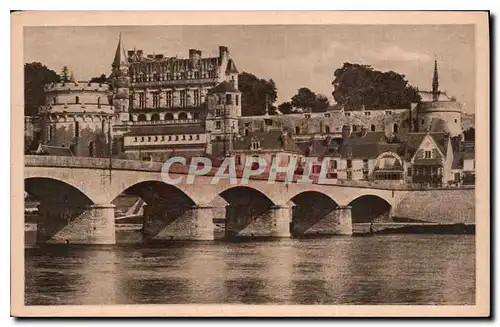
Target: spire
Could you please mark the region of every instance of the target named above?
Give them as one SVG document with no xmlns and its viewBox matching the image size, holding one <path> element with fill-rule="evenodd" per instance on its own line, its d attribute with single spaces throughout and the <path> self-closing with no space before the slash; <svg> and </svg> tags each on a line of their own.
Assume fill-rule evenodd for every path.
<svg viewBox="0 0 500 327">
<path fill-rule="evenodd" d="M 437 60 L 435 60 L 435 64 L 433 78 L 432 87 L 433 101 L 437 101 L 439 96 L 439 86 L 438 73 Z"/>
<path fill-rule="evenodd" d="M 121 36 L 121 32 L 119 35 L 119 40 L 112 66 L 118 68 L 122 66 L 128 66 L 127 56 L 123 47 Z"/>
</svg>

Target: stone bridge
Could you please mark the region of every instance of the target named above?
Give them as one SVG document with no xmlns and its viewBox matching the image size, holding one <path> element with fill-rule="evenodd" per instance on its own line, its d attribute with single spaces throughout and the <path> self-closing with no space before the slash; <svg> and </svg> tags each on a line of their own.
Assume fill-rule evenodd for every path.
<svg viewBox="0 0 500 327">
<path fill-rule="evenodd" d="M 367 186 L 291 183 L 279 179 L 273 184 L 269 183 L 266 176 L 256 176 L 243 185 L 239 177 L 234 184 L 228 179 L 221 179 L 216 183 L 210 183 L 217 175 L 215 169 L 205 176 L 197 176 L 192 184 L 187 182 L 187 167 L 173 165 L 170 170 L 170 179 L 180 178 L 181 182 L 175 186 L 164 182 L 161 175 L 162 163 L 100 158 L 40 156 L 25 156 L 24 178 L 26 191 L 40 202 L 39 210 L 40 216 L 37 238 L 39 242 L 64 243 L 115 244 L 114 200 L 122 194 L 131 194 L 141 197 L 146 203 L 144 211 L 143 233 L 146 240 L 213 240 L 213 208 L 224 202 L 226 217 L 226 237 L 283 237 L 325 234 L 352 234 L 352 221 L 369 221 L 384 216 L 390 216 L 395 208 L 410 191 L 404 188 L 398 189 L 385 187 Z"/>
</svg>

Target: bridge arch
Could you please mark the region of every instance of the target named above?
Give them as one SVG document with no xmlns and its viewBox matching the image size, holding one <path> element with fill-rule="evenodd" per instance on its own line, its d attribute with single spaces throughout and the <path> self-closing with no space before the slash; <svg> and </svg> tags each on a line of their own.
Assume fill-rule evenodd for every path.
<svg viewBox="0 0 500 327">
<path fill-rule="evenodd" d="M 63 203 L 69 205 L 90 205 L 95 203 L 91 197 L 87 195 L 84 191 L 75 185 L 68 181 L 61 180 L 56 178 L 44 177 L 26 177 L 24 180 L 24 185 L 25 192 L 41 202 L 58 203 Z"/>
<path fill-rule="evenodd" d="M 392 204 L 385 198 L 375 194 L 365 194 L 357 197 L 351 200 L 348 205 L 351 207 L 352 220 L 354 224 L 355 223 L 371 222 L 375 220 L 385 220 L 389 219 L 391 214 L 392 208 Z"/>
</svg>

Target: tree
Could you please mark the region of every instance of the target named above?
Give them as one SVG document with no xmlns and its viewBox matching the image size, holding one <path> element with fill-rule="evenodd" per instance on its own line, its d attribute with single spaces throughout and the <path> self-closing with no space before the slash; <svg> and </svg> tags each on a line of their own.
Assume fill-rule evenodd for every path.
<svg viewBox="0 0 500 327">
<path fill-rule="evenodd" d="M 275 83 L 272 79 L 268 80 L 260 79 L 254 75 L 243 71 L 238 77 L 238 85 L 239 89 L 242 93 L 242 99 L 241 103 L 243 116 L 262 115 L 265 113 L 266 103 L 266 98 L 270 115 L 274 113 L 276 108 L 273 105 L 277 98 L 277 89 Z"/>
<path fill-rule="evenodd" d="M 464 140 L 467 141 L 475 141 L 475 129 L 474 127 L 470 127 L 470 128 L 466 130 L 463 132 L 464 136 Z"/>
<path fill-rule="evenodd" d="M 291 102 L 292 106 L 294 107 L 312 111 L 313 112 L 324 112 L 329 106 L 329 102 L 326 96 L 312 92 L 309 88 L 303 87 L 298 90 L 297 94 L 292 97 Z"/>
<path fill-rule="evenodd" d="M 332 83 L 334 87 L 333 96 L 336 102 L 344 106 L 346 110 L 360 110 L 364 104 L 366 109 L 381 109 L 410 108 L 411 103 L 415 103 L 421 100 L 417 89 L 409 84 L 404 75 L 402 75 L 393 71 L 385 72 L 374 70 L 371 66 L 347 63 L 344 63 L 343 67 L 338 69 L 334 73 L 334 79 Z"/>
<path fill-rule="evenodd" d="M 102 84 L 107 83 L 108 79 L 108 77 L 104 74 L 102 74 L 98 77 L 93 77 L 90 79 L 90 83 L 98 83 Z"/>
<path fill-rule="evenodd" d="M 25 104 L 24 111 L 25 116 L 32 116 L 36 114 L 40 106 L 45 105 L 44 85 L 59 81 L 59 78 L 56 72 L 50 69 L 38 62 L 33 62 L 24 64 L 24 100 Z"/>
<path fill-rule="evenodd" d="M 283 114 L 288 114 L 292 112 L 293 107 L 291 103 L 292 102 L 287 101 L 280 104 L 277 109 Z"/>
</svg>

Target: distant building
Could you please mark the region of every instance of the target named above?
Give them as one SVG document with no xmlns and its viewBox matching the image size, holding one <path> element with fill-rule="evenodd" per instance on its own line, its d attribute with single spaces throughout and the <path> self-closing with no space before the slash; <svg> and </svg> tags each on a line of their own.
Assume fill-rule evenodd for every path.
<svg viewBox="0 0 500 327">
<path fill-rule="evenodd" d="M 223 156 L 229 148 L 233 133 L 238 132 L 238 118 L 241 114 L 241 94 L 238 89 L 238 72 L 234 62 L 230 57 L 228 47 L 219 46 L 219 57 L 202 57 L 201 50 L 189 49 L 189 58 L 166 57 L 160 54 L 144 55 L 142 50 L 130 50 L 125 53 L 120 36 L 112 67 L 113 104 L 119 117 L 114 126 L 114 131 L 117 142 L 117 152 L 129 158 L 139 159 L 145 157 L 152 157 L 156 160 L 162 160 L 176 153 L 182 153 L 189 157 L 205 154 L 212 154 Z"/>
</svg>

